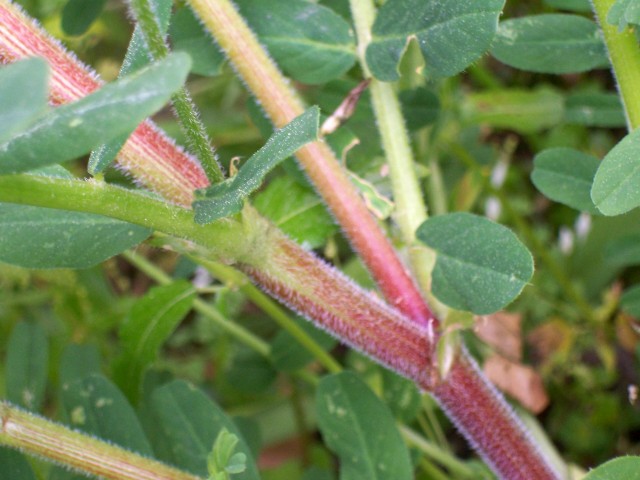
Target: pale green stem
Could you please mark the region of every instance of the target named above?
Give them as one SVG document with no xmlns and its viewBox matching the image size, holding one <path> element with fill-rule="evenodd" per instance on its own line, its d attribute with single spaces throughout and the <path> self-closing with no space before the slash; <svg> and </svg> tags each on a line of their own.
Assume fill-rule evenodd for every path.
<svg viewBox="0 0 640 480">
<path fill-rule="evenodd" d="M 50 461 L 61 463 L 67 466 L 97 477 L 116 480 L 200 480 L 200 478 L 156 461 L 136 454 L 88 435 L 73 430 L 22 410 L 5 402 L 0 402 L 0 444 L 15 448 L 31 455 L 42 457 Z"/>
<path fill-rule="evenodd" d="M 193 308 L 198 312 L 231 335 L 240 342 L 252 349 L 264 357 L 268 357 L 270 352 L 270 348 L 268 344 L 258 337 L 254 335 L 249 331 L 226 318 L 216 309 L 211 306 L 200 298 L 196 298 L 193 302 Z M 122 254 L 127 260 L 148 276 L 161 285 L 166 285 L 174 281 L 167 274 L 146 259 L 142 256 L 131 251 L 125 251 Z"/>
<path fill-rule="evenodd" d="M 193 211 L 156 199 L 146 194 L 98 182 L 73 179 L 63 179 L 24 174 L 0 176 L 0 201 L 67 210 L 99 214 L 149 228 L 169 235 L 187 239 L 229 261 L 235 260 L 248 262 L 257 261 L 265 253 L 255 247 L 256 239 L 265 237 L 264 229 L 270 228 L 267 223 L 256 218 L 252 221 L 223 219 L 207 225 L 195 224 Z"/>
<path fill-rule="evenodd" d="M 172 102 L 184 133 L 193 152 L 199 160 L 210 182 L 214 184 L 224 180 L 224 175 L 216 159 L 211 143 L 196 107 L 186 89 L 182 88 L 172 96 Z M 156 59 L 161 59 L 167 56 L 169 52 L 169 48 L 160 29 L 156 16 L 151 7 L 149 0 L 130 0 L 131 8 L 141 28 L 151 55 Z"/>
<path fill-rule="evenodd" d="M 434 444 L 428 441 L 408 427 L 400 425 L 399 428 L 404 438 L 409 444 L 422 452 L 430 458 L 448 469 L 453 474 L 465 478 L 474 478 L 474 471 L 468 466 L 453 455 Z"/>
<path fill-rule="evenodd" d="M 410 246 L 410 264 L 424 294 L 430 292 L 430 278 L 435 259 L 433 252 L 423 245 L 416 245 L 415 231 L 427 218 L 427 212 L 414 166 L 414 159 L 399 100 L 392 85 L 372 78 L 369 87 L 375 116 L 389 168 L 395 206 L 394 218 L 399 227 L 404 243 Z M 375 16 L 375 6 L 371 0 L 350 0 L 351 10 L 356 29 L 361 67 L 366 77 L 371 77 L 364 54 L 371 38 L 371 29 Z"/>
<path fill-rule="evenodd" d="M 631 28 L 627 28 L 622 32 L 618 32 L 618 28 L 607 23 L 607 15 L 616 0 L 592 0 L 592 4 L 604 35 L 605 42 L 625 111 L 629 132 L 640 126 L 640 49 L 637 38 Z"/>
</svg>

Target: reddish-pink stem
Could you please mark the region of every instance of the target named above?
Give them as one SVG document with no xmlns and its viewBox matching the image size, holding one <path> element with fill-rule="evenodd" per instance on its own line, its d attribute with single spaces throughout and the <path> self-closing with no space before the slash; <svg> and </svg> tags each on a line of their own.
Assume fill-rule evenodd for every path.
<svg viewBox="0 0 640 480">
<path fill-rule="evenodd" d="M 409 273 L 398 257 L 391 244 L 342 168 L 336 156 L 324 142 L 315 142 L 299 150 L 296 156 L 317 189 L 345 231 L 354 248 L 358 252 L 376 280 L 386 299 L 414 321 L 424 325 L 430 324 L 435 331 L 437 322 Z M 244 80 L 276 127 L 282 127 L 304 111 L 304 106 L 298 97 L 289 87 L 286 81 L 234 8 L 227 1 L 189 0 L 191 5 L 214 36 L 231 61 L 239 76 Z"/>
<path fill-rule="evenodd" d="M 50 66 L 50 100 L 53 105 L 70 102 L 86 96 L 102 85 L 96 74 L 82 64 L 13 4 L 3 0 L 0 9 L 0 62 L 10 63 L 26 57 L 37 56 L 44 57 Z M 174 142 L 156 127 L 151 121 L 147 120 L 139 126 L 130 138 L 118 156 L 118 164 L 138 181 L 161 194 L 167 199 L 179 204 L 190 205 L 193 199 L 193 190 L 208 186 L 207 177 L 197 161 L 176 146 Z"/>
<path fill-rule="evenodd" d="M 434 338 L 432 316 L 423 299 L 386 238 L 355 193 L 353 186 L 340 174 L 336 159 L 326 144 L 317 142 L 301 151 L 299 157 L 356 247 L 363 255 L 385 295 L 406 317 L 359 289 L 343 276 L 295 244 L 282 237 L 276 239 L 266 264 L 242 266 L 255 280 L 274 295 L 314 320 L 351 345 L 417 382 L 421 387 L 432 392 L 469 440 L 503 479 L 554 479 L 559 477 L 546 462 L 502 398 L 485 380 L 472 361 L 463 355 L 458 358 L 446 379 L 439 381 L 435 375 L 433 354 Z M 0 61 L 6 63 L 37 55 L 45 57 L 52 68 L 51 103 L 64 103 L 86 95 L 100 86 L 100 81 L 7 0 L 0 0 Z M 165 196 L 169 200 L 186 205 L 191 203 L 193 190 L 207 185 L 206 176 L 198 164 L 178 148 L 150 122 L 145 122 L 132 136 L 119 156 L 120 164 L 137 179 Z M 285 97 L 276 99 L 281 108 L 276 124 L 281 125 L 294 117 L 297 111 Z M 276 96 L 280 89 L 271 83 L 271 71 L 254 72 L 263 83 L 262 88 Z M 244 35 L 236 37 L 242 49 Z M 251 52 L 241 50 L 238 58 Z M 241 73 L 244 66 L 235 65 Z"/>
<path fill-rule="evenodd" d="M 274 241 L 269 241 L 270 253 L 267 263 L 257 268 L 247 265 L 241 266 L 259 285 L 293 309 L 312 319 L 346 343 L 414 381 L 423 389 L 431 392 L 468 440 L 501 478 L 512 480 L 553 480 L 561 477 L 547 461 L 528 434 L 526 429 L 500 395 L 486 380 L 473 361 L 464 353 L 459 356 L 444 381 L 438 378 L 430 351 L 431 340 L 429 328 L 412 322 L 356 286 L 340 273 L 281 235 L 276 234 Z"/>
</svg>

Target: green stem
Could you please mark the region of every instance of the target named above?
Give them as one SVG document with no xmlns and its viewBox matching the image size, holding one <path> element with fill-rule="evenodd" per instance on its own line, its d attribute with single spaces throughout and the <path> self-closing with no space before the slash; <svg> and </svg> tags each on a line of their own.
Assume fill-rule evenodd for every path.
<svg viewBox="0 0 640 480">
<path fill-rule="evenodd" d="M 251 261 L 251 257 L 259 257 L 265 253 L 255 247 L 255 240 L 265 235 L 259 226 L 260 222 L 253 222 L 225 219 L 206 225 L 195 224 L 192 210 L 166 203 L 145 194 L 98 182 L 54 178 L 25 174 L 0 176 L 0 201 L 67 210 L 98 214 L 143 226 L 169 235 L 188 239 L 228 260 Z"/>
<path fill-rule="evenodd" d="M 623 32 L 619 32 L 616 26 L 608 24 L 607 15 L 616 0 L 592 0 L 592 4 L 604 35 L 605 42 L 627 118 L 629 132 L 640 126 L 640 89 L 638 83 L 640 79 L 640 49 L 637 38 L 631 28 L 627 28 Z"/>
<path fill-rule="evenodd" d="M 452 454 L 429 442 L 421 436 L 411 429 L 405 426 L 400 426 L 400 430 L 403 436 L 408 443 L 422 452 L 430 458 L 448 469 L 451 474 L 466 478 L 474 478 L 474 470 L 468 466 Z"/>
<path fill-rule="evenodd" d="M 389 167 L 394 199 L 396 205 L 394 217 L 400 229 L 404 243 L 411 246 L 409 253 L 414 273 L 425 295 L 430 290 L 430 276 L 435 260 L 434 252 L 423 246 L 415 246 L 415 231 L 427 218 L 427 211 L 414 167 L 415 163 L 399 101 L 391 84 L 382 82 L 372 78 L 369 87 L 376 121 Z M 371 76 L 363 54 L 371 38 L 371 29 L 375 16 L 375 7 L 372 0 L 351 0 L 350 5 L 358 40 L 358 49 L 361 68 L 367 77 Z"/>
<path fill-rule="evenodd" d="M 200 480 L 198 477 L 136 454 L 116 446 L 70 429 L 22 410 L 5 402 L 0 402 L 0 444 L 21 450 L 32 455 L 40 456 L 97 477 L 116 480 Z"/>
<path fill-rule="evenodd" d="M 211 306 L 200 298 L 196 298 L 193 302 L 193 308 L 198 312 L 231 335 L 236 339 L 261 355 L 268 358 L 270 353 L 270 348 L 268 344 L 258 337 L 254 335 L 249 331 L 226 318 L 216 309 Z M 167 285 L 174 280 L 142 256 L 131 251 L 126 251 L 121 254 L 129 261 L 153 280 L 162 285 Z"/>
<path fill-rule="evenodd" d="M 391 244 L 342 168 L 340 162 L 325 142 L 313 142 L 299 150 L 296 155 L 317 190 L 322 196 L 376 280 L 386 298 L 409 318 L 422 325 L 433 325 L 437 323 L 410 275 L 402 264 Z M 236 71 L 267 113 L 276 127 L 282 127 L 304 111 L 303 103 L 273 62 L 230 0 L 188 0 L 191 6 L 228 56 Z"/>
<path fill-rule="evenodd" d="M 172 103 L 190 147 L 200 161 L 209 181 L 213 184 L 218 183 L 224 180 L 224 175 L 212 149 L 211 143 L 196 107 L 186 89 L 182 88 L 172 96 Z M 149 50 L 153 58 L 158 59 L 166 57 L 169 52 L 169 48 L 161 31 L 157 18 L 152 9 L 149 0 L 130 0 L 131 8 L 138 22 L 143 33 Z"/>
</svg>

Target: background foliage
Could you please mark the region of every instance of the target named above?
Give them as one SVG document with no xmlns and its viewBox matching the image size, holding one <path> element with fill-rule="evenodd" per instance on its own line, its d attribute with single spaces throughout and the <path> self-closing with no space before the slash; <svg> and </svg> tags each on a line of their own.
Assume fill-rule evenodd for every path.
<svg viewBox="0 0 640 480">
<path fill-rule="evenodd" d="M 474 337 L 468 313 L 448 320 L 453 329 L 461 329 L 471 351 L 482 362 L 514 340 L 519 346 L 505 355 L 512 370 L 495 382 L 523 379 L 523 365 L 533 365 L 540 386 L 515 396 L 523 405 L 542 402 L 537 419 L 564 459 L 586 469 L 623 454 L 639 454 L 640 412 L 629 396 L 629 386 L 640 383 L 638 267 L 640 263 L 637 180 L 631 173 L 637 164 L 638 132 L 625 136 L 626 119 L 609 72 L 606 52 L 586 0 L 509 1 L 495 37 L 489 27 L 504 5 L 501 1 L 484 2 L 472 12 L 455 10 L 452 2 L 405 1 L 405 13 L 437 3 L 451 18 L 439 19 L 464 38 L 466 15 L 474 14 L 479 26 L 463 51 L 448 51 L 437 26 L 398 20 L 393 0 L 381 6 L 366 59 L 374 77 L 396 81 L 430 211 L 437 215 L 422 225 L 417 236 L 439 254 L 434 276 L 434 294 L 448 306 L 491 315 L 522 291 L 510 309 L 516 333 L 495 341 Z M 295 479 L 320 480 L 336 478 L 336 459 L 340 459 L 340 479 L 389 478 L 386 467 L 409 479 L 415 467 L 419 478 L 491 478 L 491 473 L 471 453 L 435 404 L 411 385 L 290 314 L 315 344 L 357 373 L 323 377 L 315 388 L 299 372 L 319 372 L 318 361 L 228 274 L 214 280 L 190 258 L 144 246 L 126 255 L 94 264 L 147 238 L 149 230 L 74 212 L 63 214 L 73 241 L 33 248 L 33 240 L 48 234 L 42 210 L 4 204 L 0 213 L 0 223 L 28 219 L 32 228 L 0 236 L 0 296 L 0 350 L 3 355 L 0 392 L 15 404 L 206 477 L 207 457 L 222 426 L 241 438 L 236 450 L 247 455 L 246 469 L 231 478 Z M 253 198 L 257 208 L 298 242 L 312 249 L 369 289 L 373 284 L 308 183 L 290 158 L 264 172 L 248 160 L 273 132 L 261 112 L 187 8 L 179 1 L 167 27 L 173 48 L 191 54 L 189 86 L 220 159 L 228 172 L 240 156 L 242 167 L 233 179 L 201 194 L 202 221 L 238 211 L 237 185 L 252 191 L 257 174 L 267 179 Z M 238 6 L 277 62 L 311 103 L 329 115 L 361 78 L 347 1 L 333 0 L 317 2 L 241 0 Z M 0 153 L 1 172 L 13 171 L 10 156 L 40 141 L 50 164 L 79 156 L 97 144 L 130 132 L 141 118 L 158 109 L 183 80 L 190 65 L 185 56 L 176 53 L 159 65 L 132 68 L 138 76 L 115 83 L 120 99 L 155 80 L 153 105 L 125 110 L 117 102 L 95 113 L 107 121 L 85 132 L 80 150 L 55 157 L 46 130 L 74 118 L 73 106 L 52 110 L 33 127 L 46 109 L 42 92 L 46 71 L 39 61 L 27 62 L 11 74 L 30 82 L 0 76 L 16 105 L 3 106 L 0 126 L 31 127 L 32 138 L 19 137 Z M 123 1 L 23 0 L 24 7 L 107 80 L 116 80 L 133 31 Z M 391 214 L 390 186 L 367 92 L 351 120 L 329 138 L 375 212 L 383 221 Z M 10 466 L 0 478 L 72 478 L 78 475 L 0 448 L 0 464 Z M 456 460 L 437 461 L 415 445 L 407 449 L 393 425 L 396 420 L 414 428 Z M 221 328 L 219 318 L 241 324 L 264 342 L 262 352 L 246 348 Z M 640 24 L 634 9 L 620 1 L 608 21 L 623 28 Z M 115 183 L 131 184 L 107 159 L 90 167 Z M 184 145 L 187 140 L 167 110 L 155 115 L 162 127 Z M 456 279 L 489 269 L 493 277 L 461 291 Z M 229 193 L 229 211 L 207 211 L 207 204 Z M 84 222 L 95 226 L 96 238 L 80 238 L 73 229 Z M 86 159 L 66 165 L 74 176 L 86 176 Z M 269 159 L 290 154 L 298 145 L 291 142 L 274 155 L 267 142 Z M 63 177 L 71 174 L 54 166 L 40 174 Z M 448 228 L 467 233 L 452 245 Z M 45 270 L 53 254 L 56 264 L 75 269 Z M 381 431 L 392 432 L 378 443 L 367 442 Z M 389 453 L 388 464 L 366 462 Z M 0 141 L 10 139 L 11 129 L 1 128 Z M 486 240 L 482 252 L 468 240 Z M 405 46 L 405 39 L 413 34 L 420 42 Z M 484 214 L 511 229 L 480 219 Z M 41 268 L 26 270 L 8 263 Z M 318 119 L 304 125 L 313 131 Z"/>
</svg>

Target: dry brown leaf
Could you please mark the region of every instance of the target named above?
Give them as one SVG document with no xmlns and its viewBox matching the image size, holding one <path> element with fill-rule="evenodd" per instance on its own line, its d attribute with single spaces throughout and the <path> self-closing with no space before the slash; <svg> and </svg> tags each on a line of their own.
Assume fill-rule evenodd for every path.
<svg viewBox="0 0 640 480">
<path fill-rule="evenodd" d="M 491 346 L 499 353 L 505 357 L 517 361 L 522 360 L 522 351 L 523 345 L 521 331 L 522 316 L 519 314 L 504 312 L 498 312 L 491 315 L 477 317 L 476 322 L 475 331 L 478 337 Z"/>
<path fill-rule="evenodd" d="M 632 353 L 636 351 L 637 346 L 640 340 L 640 335 L 636 329 L 637 328 L 638 320 L 624 313 L 620 313 L 616 318 L 615 327 L 616 325 L 616 333 L 617 341 L 622 348 L 627 351 Z"/>
<path fill-rule="evenodd" d="M 560 319 L 551 319 L 530 332 L 527 336 L 527 343 L 532 347 L 534 356 L 539 363 L 546 363 L 555 354 L 559 352 L 568 352 L 571 348 L 575 335 L 575 333 L 567 323 Z"/>
<path fill-rule="evenodd" d="M 486 375 L 495 386 L 505 393 L 518 400 L 521 405 L 532 413 L 537 414 L 544 410 L 549 403 L 549 399 L 540 375 L 531 367 L 511 361 L 499 355 L 496 354 L 486 359 L 483 369 Z"/>
</svg>

